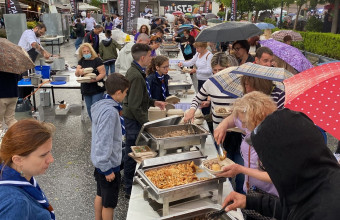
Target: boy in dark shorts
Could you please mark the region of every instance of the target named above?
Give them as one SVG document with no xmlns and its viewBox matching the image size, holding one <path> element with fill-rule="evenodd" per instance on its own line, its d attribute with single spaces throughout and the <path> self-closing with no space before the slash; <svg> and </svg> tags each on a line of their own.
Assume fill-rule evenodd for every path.
<svg viewBox="0 0 340 220">
<path fill-rule="evenodd" d="M 92 132 L 91 155 L 91 160 L 95 168 L 94 174 L 97 185 L 97 194 L 94 201 L 95 211 L 95 219 L 111 220 L 113 219 L 114 209 L 117 206 L 119 189 L 121 176 L 120 175 L 120 168 L 122 156 L 122 137 L 125 133 L 124 121 L 122 115 L 121 117 L 122 108 L 120 104 L 126 95 L 129 87 L 129 81 L 122 75 L 117 73 L 108 76 L 105 86 L 108 93 L 104 95 L 103 99 L 93 104 L 91 108 L 92 120 Z"/>
</svg>

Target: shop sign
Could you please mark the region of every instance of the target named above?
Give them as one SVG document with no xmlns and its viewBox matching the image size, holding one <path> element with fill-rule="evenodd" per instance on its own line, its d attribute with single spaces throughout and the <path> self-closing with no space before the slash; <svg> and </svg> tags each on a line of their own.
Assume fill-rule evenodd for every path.
<svg viewBox="0 0 340 220">
<path fill-rule="evenodd" d="M 123 20 L 124 24 L 123 26 L 124 32 L 132 34 L 135 32 L 136 32 L 137 27 L 137 23 L 136 20 L 138 19 L 139 15 L 139 0 L 123 0 L 125 1 L 124 8 L 124 15 Z"/>
<path fill-rule="evenodd" d="M 22 10 L 20 6 L 18 1 L 16 0 L 6 0 L 6 12 L 9 14 L 13 14 L 22 13 Z"/>
<path fill-rule="evenodd" d="M 194 5 L 199 5 L 199 6 L 204 8 L 204 12 L 207 13 L 211 12 L 211 1 L 202 2 L 200 1 L 160 1 L 160 6 L 164 6 L 165 13 L 171 13 L 175 11 L 180 11 L 184 13 L 193 13 L 195 8 Z"/>
</svg>

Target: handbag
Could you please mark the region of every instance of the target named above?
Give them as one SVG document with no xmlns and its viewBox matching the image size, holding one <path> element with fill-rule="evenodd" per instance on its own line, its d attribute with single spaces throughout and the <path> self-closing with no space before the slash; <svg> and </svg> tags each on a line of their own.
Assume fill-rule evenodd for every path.
<svg viewBox="0 0 340 220">
<path fill-rule="evenodd" d="M 188 44 L 185 46 L 184 53 L 186 55 L 192 54 L 192 50 L 190 44 Z"/>
</svg>

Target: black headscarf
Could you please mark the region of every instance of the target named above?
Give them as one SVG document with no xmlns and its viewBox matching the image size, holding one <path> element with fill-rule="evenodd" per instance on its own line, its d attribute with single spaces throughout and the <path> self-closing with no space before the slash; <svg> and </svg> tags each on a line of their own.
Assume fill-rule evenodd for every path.
<svg viewBox="0 0 340 220">
<path fill-rule="evenodd" d="M 252 132 L 251 139 L 254 147 L 258 155 L 279 193 L 281 203 L 284 211 L 282 219 L 338 219 L 338 214 L 340 211 L 340 167 L 332 153 L 325 144 L 324 139 L 320 131 L 308 117 L 302 113 L 292 111 L 287 109 L 277 111 L 270 115 Z"/>
</svg>

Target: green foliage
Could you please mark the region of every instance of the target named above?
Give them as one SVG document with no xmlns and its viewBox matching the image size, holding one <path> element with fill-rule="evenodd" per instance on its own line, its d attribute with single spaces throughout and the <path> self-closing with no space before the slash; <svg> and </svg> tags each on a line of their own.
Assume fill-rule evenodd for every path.
<svg viewBox="0 0 340 220">
<path fill-rule="evenodd" d="M 5 29 L 0 29 L 0 38 L 7 38 L 6 32 Z"/>
<path fill-rule="evenodd" d="M 89 4 L 93 6 L 98 7 L 99 7 L 99 9 L 102 4 L 100 0 L 91 0 L 91 2 Z"/>
<path fill-rule="evenodd" d="M 266 17 L 264 20 L 265 23 L 269 23 L 274 25 L 275 27 L 276 25 L 276 21 L 270 18 Z"/>
<path fill-rule="evenodd" d="M 35 21 L 29 21 L 31 22 L 27 22 L 27 28 L 29 29 L 33 29 L 37 24 L 37 22 Z"/>
<path fill-rule="evenodd" d="M 305 27 L 306 31 L 317 32 L 321 32 L 323 27 L 323 22 L 318 18 L 314 16 L 311 16 L 308 20 L 306 25 Z"/>
<path fill-rule="evenodd" d="M 298 32 L 302 35 L 303 39 L 303 42 L 293 42 L 293 46 L 294 46 L 302 50 L 304 50 L 317 54 L 340 60 L 340 35 L 338 34 L 327 33 L 309 32 Z"/>
<path fill-rule="evenodd" d="M 217 14 L 217 16 L 224 19 L 225 17 L 225 12 L 223 11 L 219 11 Z"/>
</svg>

